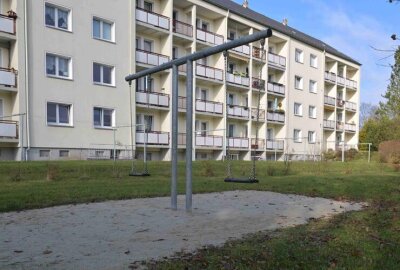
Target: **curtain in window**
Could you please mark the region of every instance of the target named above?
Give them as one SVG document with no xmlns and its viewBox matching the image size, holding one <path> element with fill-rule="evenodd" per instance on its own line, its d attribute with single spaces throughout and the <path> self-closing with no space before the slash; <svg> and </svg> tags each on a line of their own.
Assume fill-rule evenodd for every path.
<svg viewBox="0 0 400 270">
<path fill-rule="evenodd" d="M 93 81 L 96 82 L 100 83 L 101 81 L 101 66 L 99 64 L 95 64 L 94 62 L 93 67 Z"/>
<path fill-rule="evenodd" d="M 93 36 L 96 38 L 101 38 L 100 27 L 100 21 L 95 19 L 93 19 Z"/>
<path fill-rule="evenodd" d="M 103 39 L 111 41 L 112 39 L 111 34 L 112 28 L 111 24 L 103 22 Z"/>
<path fill-rule="evenodd" d="M 50 6 L 47 6 L 46 4 L 45 11 L 45 21 L 46 25 L 52 26 L 56 26 L 55 23 L 55 8 Z"/>
<path fill-rule="evenodd" d="M 58 105 L 59 111 L 59 123 L 65 124 L 69 124 L 69 105 Z"/>
<path fill-rule="evenodd" d="M 52 55 L 46 55 L 46 73 L 50 75 L 56 75 L 56 57 Z"/>
<path fill-rule="evenodd" d="M 47 103 L 47 122 L 50 123 L 57 123 L 57 105 L 53 103 Z"/>
<path fill-rule="evenodd" d="M 58 62 L 59 68 L 58 75 L 61 76 L 65 77 L 69 77 L 69 60 L 64 58 L 59 58 Z"/>
<path fill-rule="evenodd" d="M 108 84 L 112 84 L 112 69 L 111 67 L 103 66 L 103 83 Z"/>
<path fill-rule="evenodd" d="M 101 111 L 103 111 L 99 108 L 94 108 L 93 114 L 94 116 L 94 126 L 101 126 Z"/>
<path fill-rule="evenodd" d="M 58 9 L 58 26 L 59 28 L 68 29 L 68 11 L 66 11 Z"/>
</svg>

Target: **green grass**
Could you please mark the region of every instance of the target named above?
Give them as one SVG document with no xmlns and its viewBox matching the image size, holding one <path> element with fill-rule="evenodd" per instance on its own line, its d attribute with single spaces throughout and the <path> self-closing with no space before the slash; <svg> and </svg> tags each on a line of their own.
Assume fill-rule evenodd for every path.
<svg viewBox="0 0 400 270">
<path fill-rule="evenodd" d="M 328 268 L 349 269 L 399 269 L 400 263 L 400 173 L 390 166 L 374 162 L 369 164 L 359 160 L 342 164 L 334 162 L 322 163 L 291 163 L 290 170 L 286 172 L 283 163 L 259 162 L 257 166 L 260 183 L 255 185 L 229 184 L 223 182 L 226 170 L 224 162 L 194 162 L 193 191 L 197 193 L 242 189 L 267 190 L 285 193 L 291 193 L 345 200 L 366 201 L 372 206 L 363 211 L 342 214 L 330 220 L 317 220 L 306 225 L 270 232 L 255 234 L 239 241 L 230 242 L 220 248 L 210 247 L 199 251 L 195 254 L 182 254 L 179 259 L 156 262 L 148 262 L 148 267 L 156 269 L 267 269 L 324 269 Z M 161 162 L 149 162 L 151 177 L 142 179 L 128 177 L 130 162 L 118 162 L 115 171 L 110 161 L 69 161 L 63 162 L 0 163 L 0 212 L 37 208 L 70 203 L 77 203 L 156 196 L 168 196 L 170 191 L 170 164 Z M 242 177 L 249 175 L 251 162 L 235 162 L 233 166 L 235 176 Z M 179 193 L 184 193 L 184 163 L 179 163 Z M 47 181 L 48 174 L 52 179 Z"/>
</svg>

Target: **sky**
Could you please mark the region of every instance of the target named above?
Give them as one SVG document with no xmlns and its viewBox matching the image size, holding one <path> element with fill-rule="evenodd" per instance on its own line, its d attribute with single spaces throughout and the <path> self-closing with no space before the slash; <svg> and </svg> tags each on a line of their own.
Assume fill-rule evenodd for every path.
<svg viewBox="0 0 400 270">
<path fill-rule="evenodd" d="M 378 104 L 386 90 L 389 81 L 391 70 L 389 65 L 393 63 L 393 51 L 376 51 L 372 47 L 382 50 L 393 50 L 400 45 L 400 41 L 394 41 L 389 37 L 393 34 L 400 36 L 400 4 L 389 4 L 387 0 L 287 0 L 283 1 L 263 0 L 249 0 L 249 7 L 254 10 L 280 22 L 287 17 L 290 26 L 321 40 L 353 58 L 362 64 L 361 73 L 361 101 L 374 104 Z M 242 5 L 244 0 L 234 0 Z"/>
</svg>

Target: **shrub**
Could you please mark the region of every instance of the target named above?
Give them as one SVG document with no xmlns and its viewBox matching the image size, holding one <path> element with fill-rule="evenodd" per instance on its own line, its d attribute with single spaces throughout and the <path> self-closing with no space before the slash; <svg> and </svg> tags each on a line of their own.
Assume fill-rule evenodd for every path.
<svg viewBox="0 0 400 270">
<path fill-rule="evenodd" d="M 204 161 L 203 160 L 202 165 L 203 165 L 202 176 L 208 177 L 212 177 L 215 176 L 214 170 L 210 161 L 208 160 Z"/>
<path fill-rule="evenodd" d="M 336 154 L 334 150 L 332 149 L 328 149 L 328 151 L 324 152 L 323 155 L 324 160 L 328 161 L 331 160 L 335 160 L 336 156 Z"/>
<path fill-rule="evenodd" d="M 387 141 L 380 144 L 379 145 L 379 153 L 380 161 L 385 163 L 400 164 L 400 141 Z"/>
</svg>

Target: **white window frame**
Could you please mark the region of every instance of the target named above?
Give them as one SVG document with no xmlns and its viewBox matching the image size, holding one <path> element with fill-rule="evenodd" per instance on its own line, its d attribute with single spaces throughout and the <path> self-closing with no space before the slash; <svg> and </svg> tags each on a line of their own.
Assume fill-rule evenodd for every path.
<svg viewBox="0 0 400 270">
<path fill-rule="evenodd" d="M 92 38 L 98 40 L 114 43 L 115 43 L 115 22 L 102 18 L 97 16 L 93 16 L 92 19 Z M 104 23 L 112 25 L 111 26 L 111 40 L 104 38 L 103 27 Z M 95 20 L 99 21 L 100 23 L 100 37 L 95 37 L 94 34 L 94 25 L 93 25 Z"/>
<path fill-rule="evenodd" d="M 107 86 L 114 87 L 116 86 L 115 81 L 115 66 L 101 63 L 99 62 L 93 62 L 92 65 L 92 79 L 94 84 L 97 85 Z M 110 84 L 102 82 L 104 81 L 103 72 L 104 67 L 108 67 L 111 68 L 111 82 Z M 98 82 L 94 81 L 94 68 L 95 64 L 100 66 L 100 82 Z"/>
<path fill-rule="evenodd" d="M 146 128 L 148 133 L 149 132 L 154 131 L 155 117 L 153 114 L 144 113 L 140 113 L 136 115 L 136 131 L 139 132 L 144 132 Z M 146 117 L 152 117 L 152 120 L 151 125 L 149 128 L 145 120 Z M 137 118 L 141 119 L 139 120 L 141 121 L 137 121 Z M 144 125 L 146 126 L 143 126 Z"/>
<path fill-rule="evenodd" d="M 70 155 L 70 151 L 65 149 L 61 149 L 60 151 L 59 149 L 59 157 L 62 158 L 68 158 Z M 66 155 L 63 155 L 65 154 L 66 152 Z M 62 154 L 63 152 L 64 154 Z"/>
<path fill-rule="evenodd" d="M 295 76 L 295 89 L 299 90 L 303 90 L 304 82 L 303 77 L 296 75 Z"/>
<path fill-rule="evenodd" d="M 92 112 L 93 118 L 92 116 L 93 126 L 96 129 L 113 129 L 115 126 L 115 109 L 113 108 L 104 107 L 100 106 L 94 106 Z M 112 111 L 111 120 L 111 126 L 104 126 L 104 110 L 110 110 Z M 94 120 L 94 113 L 95 109 L 101 109 L 100 120 L 100 125 L 95 125 Z"/>
<path fill-rule="evenodd" d="M 39 157 L 42 158 L 49 158 L 51 154 L 51 151 L 48 149 L 39 149 Z M 45 153 L 47 154 L 44 154 Z"/>
<path fill-rule="evenodd" d="M 309 118 L 316 119 L 317 117 L 317 111 L 316 106 L 309 105 Z"/>
<path fill-rule="evenodd" d="M 317 68 L 318 68 L 318 56 L 313 54 L 310 54 L 310 67 Z M 313 63 L 314 61 L 314 65 Z"/>
<path fill-rule="evenodd" d="M 51 3 L 52 2 L 45 2 L 44 7 L 44 24 L 45 26 L 50 28 L 68 32 L 72 32 L 72 9 L 67 7 L 66 7 Z M 65 29 L 60 27 L 59 28 L 57 23 L 58 19 L 58 12 L 59 10 L 64 11 L 68 13 L 68 23 L 67 21 L 68 26 L 67 29 Z M 48 6 L 53 8 L 56 10 L 55 13 L 55 25 L 53 26 L 46 23 L 46 7 Z"/>
<path fill-rule="evenodd" d="M 73 70 L 72 57 L 58 54 L 49 52 L 46 52 L 45 55 L 45 74 L 47 77 L 56 78 L 60 79 L 73 80 Z M 58 75 L 59 73 L 59 59 L 62 58 L 68 60 L 68 71 L 69 75 L 67 76 L 62 76 Z M 51 56 L 55 57 L 55 75 L 53 74 L 49 74 L 47 71 L 47 56 Z"/>
<path fill-rule="evenodd" d="M 299 63 L 303 64 L 304 62 L 304 54 L 303 50 L 296 48 L 295 51 L 295 60 L 298 64 Z"/>
<path fill-rule="evenodd" d="M 302 131 L 299 129 L 294 129 L 293 134 L 293 141 L 296 143 L 301 143 L 302 141 Z M 297 137 L 296 135 L 297 133 Z"/>
<path fill-rule="evenodd" d="M 294 115 L 297 116 L 303 116 L 303 107 L 302 109 L 303 105 L 301 103 L 295 102 L 294 105 Z M 298 112 L 297 110 L 298 108 Z"/>
<path fill-rule="evenodd" d="M 308 131 L 308 143 L 311 144 L 315 144 L 316 142 L 316 132 L 314 131 Z"/>
<path fill-rule="evenodd" d="M 47 101 L 46 104 L 46 122 L 47 126 L 52 126 L 69 127 L 73 127 L 73 104 L 69 103 L 64 103 L 49 101 Z M 64 123 L 60 123 L 59 114 L 59 105 L 69 106 L 69 122 L 68 124 Z M 47 108 L 49 103 L 57 105 L 56 106 L 56 122 L 49 122 L 48 119 L 48 110 Z"/>
<path fill-rule="evenodd" d="M 317 81 L 311 80 L 309 82 L 309 92 L 312 93 L 316 94 L 318 90 L 317 91 L 318 87 Z M 314 85 L 314 87 L 311 86 Z"/>
</svg>

